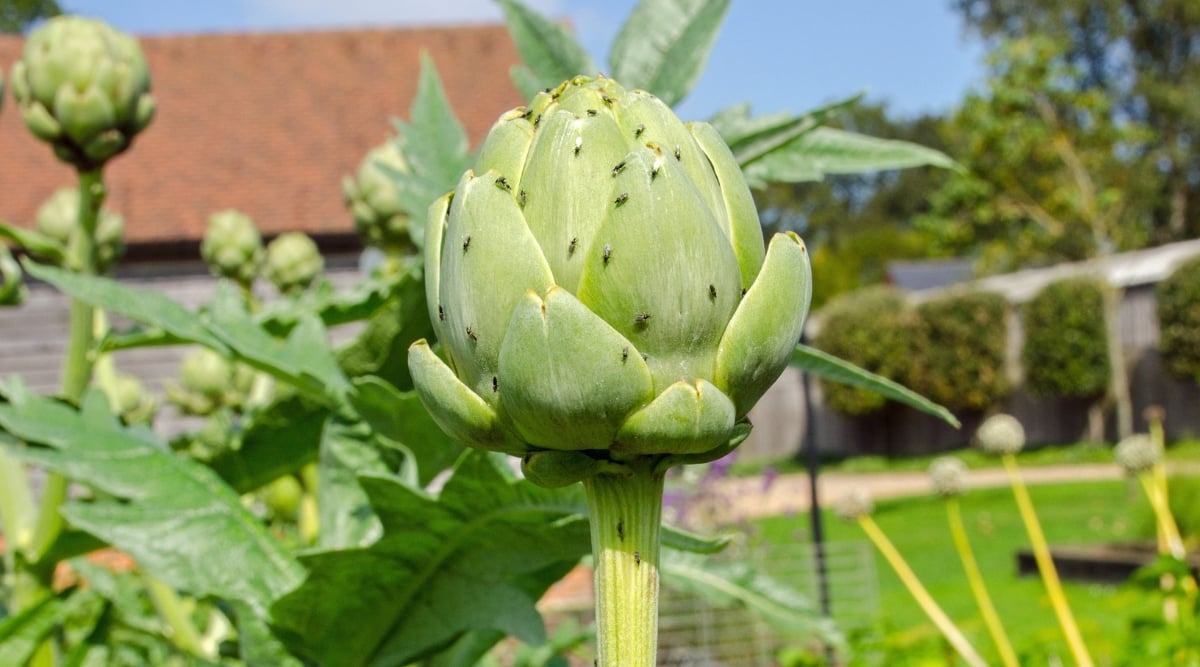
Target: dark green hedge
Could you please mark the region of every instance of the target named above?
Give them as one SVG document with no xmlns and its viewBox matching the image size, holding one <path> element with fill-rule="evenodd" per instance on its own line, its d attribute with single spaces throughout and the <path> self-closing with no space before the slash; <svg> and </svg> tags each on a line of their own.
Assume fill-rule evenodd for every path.
<svg viewBox="0 0 1200 667">
<path fill-rule="evenodd" d="M 1157 285 L 1157 309 L 1160 331 L 1160 342 L 1159 347 L 1165 367 L 1175 376 L 1200 382 L 1200 258 L 1196 258 L 1181 265 L 1166 279 Z"/>
<path fill-rule="evenodd" d="M 1004 297 L 994 293 L 980 292 L 964 292 L 923 303 L 917 307 L 916 344 L 910 377 L 910 388 L 953 410 L 981 410 L 991 406 L 1006 395 L 1009 389 L 1005 366 L 1007 335 L 1006 321 L 1007 303 Z"/>
<path fill-rule="evenodd" d="M 1086 398 L 1101 396 L 1108 387 L 1111 370 L 1104 317 L 1104 284 L 1092 278 L 1071 278 L 1048 284 L 1022 310 L 1025 339 L 1021 356 L 1026 383 L 1034 395 Z"/>
<path fill-rule="evenodd" d="M 903 295 L 892 287 L 875 286 L 844 294 L 829 302 L 820 312 L 820 330 L 814 342 L 815 347 L 842 358 L 870 371 L 902 383 L 906 383 L 910 360 L 914 319 Z M 846 415 L 865 415 L 884 407 L 885 399 L 878 394 L 840 384 L 822 381 L 821 385 L 826 403 L 833 409 Z"/>
</svg>

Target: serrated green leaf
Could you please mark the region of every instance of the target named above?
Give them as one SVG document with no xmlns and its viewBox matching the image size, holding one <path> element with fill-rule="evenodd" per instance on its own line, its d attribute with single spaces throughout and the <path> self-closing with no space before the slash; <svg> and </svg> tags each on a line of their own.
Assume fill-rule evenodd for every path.
<svg viewBox="0 0 1200 667">
<path fill-rule="evenodd" d="M 144 570 L 171 586 L 198 595 L 212 595 L 244 600 L 262 616 L 270 602 L 299 583 L 303 569 L 241 504 L 240 497 L 205 466 L 174 454 L 147 429 L 122 427 L 107 411 L 107 399 L 93 390 L 80 411 L 60 402 L 34 395 L 15 381 L 4 388 L 9 402 L 0 405 L 0 426 L 28 443 L 45 446 L 9 448 L 19 456 L 98 489 L 113 498 L 69 503 L 62 508 L 63 515 L 75 526 L 97 536 L 134 557 Z"/>
<path fill-rule="evenodd" d="M 807 345 L 798 345 L 791 358 L 790 364 L 816 377 L 873 391 L 886 397 L 937 417 L 956 428 L 961 426 L 959 420 L 946 408 L 927 399 L 907 388 L 893 381 L 865 370 L 851 363 Z"/>
<path fill-rule="evenodd" d="M 417 92 L 410 110 L 410 119 L 407 123 L 396 118 L 393 122 L 402 139 L 400 150 L 408 166 L 408 171 L 390 171 L 395 181 L 402 206 L 414 221 L 424 221 L 429 207 L 433 201 L 454 188 L 460 176 L 472 164 L 466 133 L 453 111 L 433 62 L 426 54 L 422 54 L 422 66 Z"/>
<path fill-rule="evenodd" d="M 42 640 L 54 629 L 69 592 L 65 592 L 56 596 L 48 596 L 19 613 L 0 621 L 0 665 L 24 665 L 32 655 Z"/>
<path fill-rule="evenodd" d="M 245 418 L 240 447 L 223 453 L 208 463 L 210 468 L 238 493 L 247 493 L 317 460 L 323 431 L 329 413 L 328 409 L 300 396 L 291 395 L 278 398 L 267 406 L 252 410 Z"/>
<path fill-rule="evenodd" d="M 827 643 L 840 643 L 840 638 L 830 619 L 822 617 L 811 601 L 800 592 L 758 570 L 746 560 L 720 561 L 702 556 L 664 548 L 662 553 L 661 568 L 664 588 L 696 594 L 721 607 L 739 605 L 778 631 L 794 636 L 798 634 L 814 636 Z"/>
<path fill-rule="evenodd" d="M 614 41 L 609 54 L 609 62 L 614 78 L 628 88 L 641 88 L 653 93 L 670 106 L 676 105 L 691 90 L 703 69 L 729 6 L 729 0 L 642 0 L 628 17 Z"/>
<path fill-rule="evenodd" d="M 755 117 L 750 116 L 750 108 L 748 104 L 737 105 L 724 110 L 713 117 L 711 122 L 729 146 L 739 164 L 743 167 L 779 148 L 795 138 L 818 127 L 838 112 L 857 103 L 861 99 L 862 93 L 832 103 L 798 116 L 784 112 Z"/>
<path fill-rule="evenodd" d="M 373 277 L 356 283 L 345 289 L 337 290 L 328 282 L 324 282 L 312 289 L 306 290 L 296 297 L 272 301 L 255 314 L 255 319 L 259 324 L 268 328 L 288 328 L 305 316 L 311 314 L 316 315 L 326 328 L 369 318 L 393 298 L 402 283 L 413 282 L 413 278 L 409 273 L 397 276 Z"/>
<path fill-rule="evenodd" d="M 424 486 L 458 459 L 464 450 L 463 446 L 450 438 L 439 428 L 422 405 L 414 392 L 402 392 L 378 378 L 368 377 L 355 380 L 351 403 L 359 415 L 385 443 L 396 443 L 411 457 L 416 466 L 418 484 Z"/>
<path fill-rule="evenodd" d="M 415 279 L 407 279 L 397 286 L 394 295 L 368 320 L 364 329 L 354 340 L 336 353 L 338 362 L 345 374 L 350 377 L 370 375 L 378 376 L 405 392 L 413 387 L 408 365 L 408 348 L 416 339 L 433 337 L 433 329 L 429 318 L 423 282 Z"/>
<path fill-rule="evenodd" d="M 65 248 L 57 240 L 34 230 L 21 227 L 4 221 L 0 221 L 0 239 L 8 239 L 27 250 L 31 253 L 49 262 L 60 263 L 65 255 Z"/>
<path fill-rule="evenodd" d="M 549 19 L 516 0 L 497 0 L 501 7 L 510 32 L 518 51 L 532 78 L 523 75 L 521 83 L 526 85 L 536 80 L 535 89 L 551 88 L 577 75 L 596 75 L 597 68 L 585 49 L 573 38 L 562 24 Z"/>
<path fill-rule="evenodd" d="M 754 183 L 777 182 L 797 182 L 819 180 L 830 174 L 848 174 L 923 166 L 932 166 L 961 171 L 959 164 L 942 152 L 905 141 L 882 139 L 831 128 L 819 127 L 801 135 L 745 166 L 744 173 L 748 181 Z"/>
<path fill-rule="evenodd" d="M 322 431 L 322 439 L 320 447 L 318 500 L 320 533 L 318 547 L 322 549 L 340 549 L 364 546 L 379 537 L 381 525 L 359 480 L 360 475 L 371 474 L 394 479 L 395 461 L 389 461 L 388 454 L 377 442 L 373 433 L 365 423 L 349 421 L 332 414 Z"/>
<path fill-rule="evenodd" d="M 40 264 L 27 259 L 22 263 L 29 274 L 53 285 L 67 294 L 98 307 L 124 315 L 136 321 L 154 326 L 180 339 L 194 342 L 224 353 L 228 351 L 228 347 L 208 329 L 200 317 L 177 302 L 156 291 L 125 286 L 111 279 L 94 276 L 85 276 L 54 267 Z"/>
<path fill-rule="evenodd" d="M 237 629 L 237 642 L 241 658 L 247 666 L 261 665 L 275 667 L 301 667 L 303 663 L 290 654 L 279 640 L 271 632 L 266 622 L 255 614 L 245 603 L 235 601 L 231 605 L 234 612 L 234 619 Z"/>
<path fill-rule="evenodd" d="M 317 318 L 311 315 L 302 315 L 286 338 L 276 338 L 256 324 L 244 303 L 229 283 L 218 283 L 208 315 L 208 328 L 224 347 L 232 351 L 236 359 L 291 385 L 311 399 L 331 407 L 343 404 L 350 385 L 337 364 L 330 349 L 326 331 Z"/>
<path fill-rule="evenodd" d="M 369 476 L 360 479 L 384 528 L 384 535 L 370 547 L 317 553 L 302 557 L 310 572 L 304 584 L 275 604 L 272 610 L 276 622 L 307 655 L 330 667 L 405 665 L 434 654 L 468 631 L 487 628 L 515 635 L 532 644 L 544 640 L 544 627 L 534 605 L 547 586 L 570 569 L 589 548 L 588 526 L 577 513 L 580 490 L 547 490 L 513 479 L 502 460 L 474 450 L 463 457 L 437 499 L 389 478 Z"/>
</svg>

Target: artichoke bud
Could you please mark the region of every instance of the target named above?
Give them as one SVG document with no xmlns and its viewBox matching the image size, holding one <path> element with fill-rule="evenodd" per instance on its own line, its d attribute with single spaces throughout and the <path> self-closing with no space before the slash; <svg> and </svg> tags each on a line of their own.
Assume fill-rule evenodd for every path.
<svg viewBox="0 0 1200 667">
<path fill-rule="evenodd" d="M 0 307 L 19 306 L 24 302 L 28 291 L 23 279 L 23 275 L 19 265 L 6 245 L 0 243 Z"/>
<path fill-rule="evenodd" d="M 410 365 L 418 395 L 444 431 L 472 446 L 522 454 L 529 478 L 547 484 L 569 483 L 591 469 L 587 459 L 610 465 L 647 457 L 666 462 L 700 460 L 745 437 L 745 414 L 780 375 L 797 343 L 811 297 L 811 270 L 805 244 L 794 234 L 779 234 L 765 245 L 753 200 L 731 151 L 708 124 L 681 122 L 665 104 L 645 91 L 627 91 L 612 79 L 577 77 L 500 116 L 483 143 L 476 163 L 451 194 L 430 206 L 424 244 L 427 300 L 444 359 L 422 341 L 410 347 Z"/>
<path fill-rule="evenodd" d="M 281 293 L 292 293 L 306 288 L 318 278 L 324 269 L 324 261 L 315 242 L 306 234 L 299 232 L 291 232 L 280 235 L 267 246 L 266 254 L 265 273 L 267 277 Z"/>
<path fill-rule="evenodd" d="M 186 413 L 196 415 L 208 415 L 230 402 L 234 389 L 235 367 L 232 363 L 220 354 L 207 348 L 197 348 L 186 355 L 181 364 L 179 385 L 167 388 L 168 398 Z"/>
<path fill-rule="evenodd" d="M 236 210 L 228 209 L 212 214 L 201 245 L 201 255 L 214 275 L 227 278 L 246 286 L 250 285 L 258 274 L 265 255 L 261 235 L 250 217 Z"/>
<path fill-rule="evenodd" d="M 50 19 L 29 35 L 19 61 L 12 68 L 11 75 L 13 92 L 27 127 L 38 138 L 51 144 L 57 157 L 81 170 L 97 168 L 129 147 L 135 135 L 148 125 L 154 113 L 154 103 L 150 93 L 150 79 L 145 57 L 135 39 L 99 21 L 75 16 L 59 16 Z"/>
<path fill-rule="evenodd" d="M 411 234 L 409 217 L 400 200 L 394 174 L 398 172 L 409 172 L 409 167 L 402 154 L 398 140 L 390 140 L 368 152 L 354 175 L 345 177 L 343 181 L 343 192 L 346 205 L 354 219 L 357 231 L 367 245 L 380 248 L 391 254 L 408 255 L 417 252 L 417 246 Z"/>
<path fill-rule="evenodd" d="M 113 380 L 110 390 L 110 402 L 114 411 L 121 416 L 127 424 L 149 423 L 153 418 L 158 406 L 157 401 L 147 392 L 138 378 L 127 374 L 117 374 Z"/>
<path fill-rule="evenodd" d="M 56 191 L 38 210 L 35 220 L 35 229 L 43 235 L 59 243 L 64 249 L 70 246 L 74 237 L 83 232 L 79 225 L 80 194 L 78 188 L 63 188 Z M 98 217 L 94 234 L 96 269 L 102 273 L 108 270 L 124 252 L 124 221 L 122 216 L 102 207 Z"/>
</svg>

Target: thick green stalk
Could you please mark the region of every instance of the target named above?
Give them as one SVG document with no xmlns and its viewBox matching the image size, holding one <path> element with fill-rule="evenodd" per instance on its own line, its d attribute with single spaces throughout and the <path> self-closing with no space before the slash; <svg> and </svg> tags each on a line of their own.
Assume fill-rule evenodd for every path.
<svg viewBox="0 0 1200 667">
<path fill-rule="evenodd" d="M 857 518 L 860 526 L 885 558 L 922 609 L 964 661 L 972 667 L 988 667 L 986 663 L 958 628 L 940 607 L 928 592 L 892 543 L 869 515 L 863 515 Z"/>
<path fill-rule="evenodd" d="M 966 533 L 961 514 L 961 509 L 957 497 L 947 497 L 946 502 L 946 509 L 951 532 L 967 578 L 982 616 L 1004 665 L 1008 667 L 1020 667 L 1017 657 L 990 597 L 983 577 L 974 556 Z"/>
<path fill-rule="evenodd" d="M 69 313 L 69 336 L 61 383 L 61 395 L 70 402 L 77 402 L 81 399 L 90 381 L 93 361 L 93 326 L 94 308 L 82 301 L 72 297 Z M 84 275 L 96 275 L 96 253 L 95 232 L 100 209 L 106 195 L 101 169 L 78 173 L 80 196 L 79 221 L 80 233 L 72 235 L 67 252 L 67 266 Z M 48 473 L 44 485 L 34 537 L 32 557 L 36 560 L 45 554 L 61 532 L 64 522 L 58 510 L 66 499 L 68 483 L 66 479 L 57 473 Z"/>
<path fill-rule="evenodd" d="M 664 476 L 642 467 L 629 475 L 600 473 L 584 481 L 589 510 L 595 584 L 598 667 L 652 667 L 656 665 L 661 518 Z"/>
<path fill-rule="evenodd" d="M 1001 458 L 1008 473 L 1015 498 L 1029 537 L 1036 561 L 1052 605 L 1075 661 L 1081 667 L 1093 667 L 1094 664 L 1086 647 L 1064 593 L 1044 535 L 1027 489 L 1020 475 L 1016 459 L 1013 454 L 1007 453 Z"/>
</svg>

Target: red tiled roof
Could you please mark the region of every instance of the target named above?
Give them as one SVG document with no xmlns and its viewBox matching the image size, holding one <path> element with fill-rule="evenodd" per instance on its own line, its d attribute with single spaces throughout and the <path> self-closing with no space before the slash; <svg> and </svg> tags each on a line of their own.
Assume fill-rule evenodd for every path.
<svg viewBox="0 0 1200 667">
<path fill-rule="evenodd" d="M 447 94 L 474 147 L 501 112 L 522 102 L 507 73 L 520 59 L 503 25 L 442 28 L 361 30 L 293 33 L 218 34 L 150 37 L 140 39 L 150 65 L 158 115 L 129 151 L 112 161 L 105 171 L 110 193 L 107 206 L 125 215 L 127 242 L 140 244 L 199 240 L 212 211 L 233 207 L 249 214 L 266 235 L 297 229 L 316 234 L 346 234 L 354 227 L 341 199 L 340 178 L 354 170 L 365 152 L 393 133 L 390 118 L 407 116 L 418 83 L 421 50 L 427 51 L 437 66 Z M 0 218 L 30 226 L 37 208 L 56 188 L 74 183 L 74 173 L 24 128 L 10 95 L 0 113 Z M 20 54 L 22 37 L 0 37 L 0 66 L 7 71 Z"/>
</svg>

